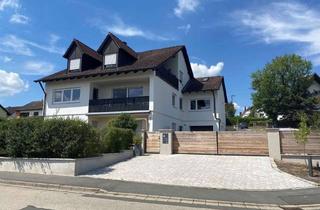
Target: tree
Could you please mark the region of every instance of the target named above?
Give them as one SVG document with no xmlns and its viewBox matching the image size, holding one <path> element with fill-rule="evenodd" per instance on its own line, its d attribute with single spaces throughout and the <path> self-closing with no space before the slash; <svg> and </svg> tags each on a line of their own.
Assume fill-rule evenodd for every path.
<svg viewBox="0 0 320 210">
<path fill-rule="evenodd" d="M 134 131 L 136 130 L 138 125 L 135 119 L 129 114 L 128 114 L 122 113 L 124 114 L 121 114 L 117 117 L 113 119 L 109 122 L 109 126 L 119 128 L 129 129 Z"/>
<path fill-rule="evenodd" d="M 308 118 L 306 114 L 302 112 L 303 113 L 299 113 L 300 120 L 298 130 L 294 133 L 297 143 L 302 144 L 304 148 L 304 155 L 306 155 L 306 144 L 308 141 L 308 136 L 309 136 L 311 131 L 307 124 Z"/>
<path fill-rule="evenodd" d="M 274 126 L 277 122 L 278 115 L 282 115 L 284 119 L 290 122 L 294 122 L 298 121 L 297 113 L 301 111 L 310 112 L 315 108 L 316 100 L 308 91 L 308 88 L 311 84 L 311 73 L 312 65 L 310 61 L 308 61 L 297 55 L 291 54 L 274 58 L 271 63 L 266 64 L 264 68 L 252 74 L 252 87 L 254 91 L 252 95 L 254 108 L 264 111 L 273 122 Z"/>
<path fill-rule="evenodd" d="M 226 117 L 229 118 L 230 118 L 235 116 L 236 110 L 233 103 L 227 103 L 225 106 Z"/>
</svg>

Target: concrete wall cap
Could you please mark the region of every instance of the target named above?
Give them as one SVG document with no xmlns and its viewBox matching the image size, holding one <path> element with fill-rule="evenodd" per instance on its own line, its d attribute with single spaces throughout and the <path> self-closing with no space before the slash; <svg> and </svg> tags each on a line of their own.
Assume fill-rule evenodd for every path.
<svg viewBox="0 0 320 210">
<path fill-rule="evenodd" d="M 175 130 L 171 129 L 158 129 L 159 132 L 173 132 Z"/>
<path fill-rule="evenodd" d="M 280 129 L 278 128 L 267 128 L 266 131 L 269 132 L 279 132 Z"/>
</svg>

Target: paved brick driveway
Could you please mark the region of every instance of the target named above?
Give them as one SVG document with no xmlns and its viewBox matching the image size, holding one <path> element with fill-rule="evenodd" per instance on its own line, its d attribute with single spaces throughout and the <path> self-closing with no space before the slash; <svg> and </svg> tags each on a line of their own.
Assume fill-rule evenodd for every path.
<svg viewBox="0 0 320 210">
<path fill-rule="evenodd" d="M 272 163 L 268 157 L 234 156 L 193 155 L 187 155 L 177 154 L 175 155 L 150 155 L 137 157 L 130 160 L 113 165 L 113 166 L 94 171 L 89 174 L 85 175 L 86 176 L 101 178 L 121 180 L 152 183 L 201 187 L 213 188 L 263 190 L 279 189 L 302 188 L 315 187 L 311 183 L 280 171 L 272 166 Z"/>
</svg>

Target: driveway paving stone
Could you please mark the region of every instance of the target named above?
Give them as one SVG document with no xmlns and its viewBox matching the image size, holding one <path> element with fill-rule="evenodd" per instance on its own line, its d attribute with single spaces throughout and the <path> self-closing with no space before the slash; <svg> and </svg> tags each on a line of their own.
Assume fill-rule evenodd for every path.
<svg viewBox="0 0 320 210">
<path fill-rule="evenodd" d="M 316 187 L 311 183 L 280 171 L 272 166 L 270 157 L 246 156 L 225 156 L 203 155 L 186 155 L 182 154 L 168 155 L 163 155 L 153 154 L 151 155 L 141 156 L 104 168 L 93 171 L 83 176 L 109 179 L 161 184 L 185 186 L 197 187 L 250 190 L 273 190 L 286 189 L 307 188 Z"/>
</svg>

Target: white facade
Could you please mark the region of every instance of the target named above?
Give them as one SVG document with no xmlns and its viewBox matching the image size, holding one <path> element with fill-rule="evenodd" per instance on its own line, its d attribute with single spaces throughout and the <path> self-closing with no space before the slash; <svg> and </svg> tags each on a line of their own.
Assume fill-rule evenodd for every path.
<svg viewBox="0 0 320 210">
<path fill-rule="evenodd" d="M 102 77 L 87 78 L 68 80 L 47 82 L 45 90 L 47 94 L 45 106 L 45 117 L 49 118 L 54 117 L 73 118 L 80 119 L 93 124 L 98 127 L 102 127 L 107 121 L 121 113 L 129 113 L 139 120 L 139 127 L 148 129 L 150 131 L 155 131 L 161 129 L 172 128 L 178 130 L 189 130 L 194 126 L 211 126 L 213 130 L 225 130 L 226 125 L 225 114 L 225 95 L 222 83 L 218 90 L 193 92 L 189 93 L 182 93 L 182 89 L 186 85 L 190 78 L 183 53 L 181 51 L 164 63 L 164 67 L 168 69 L 180 80 L 178 90 L 155 74 L 157 73 L 151 69 L 144 72 L 129 73 Z M 143 90 L 142 96 L 149 97 L 149 108 L 146 110 L 132 110 L 114 111 L 102 112 L 90 111 L 89 101 L 96 97 L 99 99 L 113 99 L 113 90 L 121 88 L 130 88 L 131 87 L 141 87 Z M 63 102 L 55 103 L 53 99 L 55 90 L 69 89 L 80 88 L 80 100 L 77 102 Z M 202 99 L 210 101 L 210 107 L 205 110 L 190 110 L 190 100 L 198 100 Z M 182 101 L 182 109 L 180 106 L 180 98 Z M 95 88 L 97 92 L 95 96 L 94 92 Z M 173 94 L 175 99 L 173 106 Z"/>
</svg>

